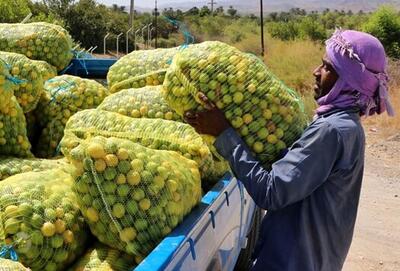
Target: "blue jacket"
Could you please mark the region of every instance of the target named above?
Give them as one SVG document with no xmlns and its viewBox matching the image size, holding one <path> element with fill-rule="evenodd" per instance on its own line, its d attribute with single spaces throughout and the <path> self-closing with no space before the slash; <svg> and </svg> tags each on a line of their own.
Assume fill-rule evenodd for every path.
<svg viewBox="0 0 400 271">
<path fill-rule="evenodd" d="M 248 192 L 259 207 L 268 211 L 263 220 L 259 239 L 254 254 L 255 263 L 252 270 L 279 271 L 336 271 L 341 270 L 351 243 L 357 212 L 363 173 L 365 140 L 363 129 L 360 123 L 358 111 L 353 109 L 328 112 L 314 120 L 299 139 L 293 145 L 282 159 L 273 164 L 269 172 L 255 159 L 246 145 L 232 128 L 226 130 L 216 140 L 215 145 L 220 154 L 229 161 L 232 171 L 243 184 Z"/>
</svg>

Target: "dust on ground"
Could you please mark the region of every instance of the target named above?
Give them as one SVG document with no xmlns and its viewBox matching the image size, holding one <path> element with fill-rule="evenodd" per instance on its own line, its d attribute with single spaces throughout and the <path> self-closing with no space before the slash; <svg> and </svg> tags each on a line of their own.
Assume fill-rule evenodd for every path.
<svg viewBox="0 0 400 271">
<path fill-rule="evenodd" d="M 380 130 L 370 126 L 365 127 L 367 142 L 366 149 L 365 170 L 358 214 L 353 240 L 343 271 L 368 271 L 372 270 L 387 271 L 400 271 L 400 132 L 394 134 L 388 137 Z"/>
</svg>

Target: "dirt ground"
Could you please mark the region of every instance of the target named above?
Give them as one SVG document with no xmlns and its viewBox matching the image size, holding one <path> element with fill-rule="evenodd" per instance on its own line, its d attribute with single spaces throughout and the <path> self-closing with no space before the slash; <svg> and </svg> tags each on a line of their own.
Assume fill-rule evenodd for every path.
<svg viewBox="0 0 400 271">
<path fill-rule="evenodd" d="M 389 137 L 383 136 L 381 131 L 372 127 L 366 127 L 367 142 L 366 153 L 366 163 L 359 209 L 353 241 L 343 271 L 368 271 L 370 270 L 400 271 L 400 132 Z"/>
</svg>

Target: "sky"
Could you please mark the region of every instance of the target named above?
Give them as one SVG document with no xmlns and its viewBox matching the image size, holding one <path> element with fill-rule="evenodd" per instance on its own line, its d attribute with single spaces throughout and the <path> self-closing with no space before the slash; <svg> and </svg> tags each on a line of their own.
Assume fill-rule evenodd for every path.
<svg viewBox="0 0 400 271">
<path fill-rule="evenodd" d="M 129 6 L 130 4 L 130 0 L 95 0 L 99 3 L 102 3 L 108 5 L 117 4 L 120 6 Z M 135 6 L 147 8 L 152 7 L 154 7 L 154 0 L 135 0 Z M 188 2 L 186 1 L 188 0 L 158 0 L 158 4 L 178 3 Z M 202 5 L 205 5 L 208 1 L 197 0 L 194 2 L 197 2 Z"/>
</svg>

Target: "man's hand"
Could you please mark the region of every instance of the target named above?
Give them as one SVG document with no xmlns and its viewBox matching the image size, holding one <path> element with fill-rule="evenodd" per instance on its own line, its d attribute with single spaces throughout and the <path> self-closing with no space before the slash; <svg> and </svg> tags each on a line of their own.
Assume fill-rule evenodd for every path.
<svg viewBox="0 0 400 271">
<path fill-rule="evenodd" d="M 201 92 L 198 97 L 202 100 L 204 108 L 208 111 L 197 112 L 193 112 L 189 111 L 185 113 L 184 120 L 189 124 L 194 127 L 197 132 L 201 134 L 208 134 L 216 137 L 220 135 L 225 130 L 231 126 L 225 117 L 224 113 L 219 109 Z"/>
</svg>

